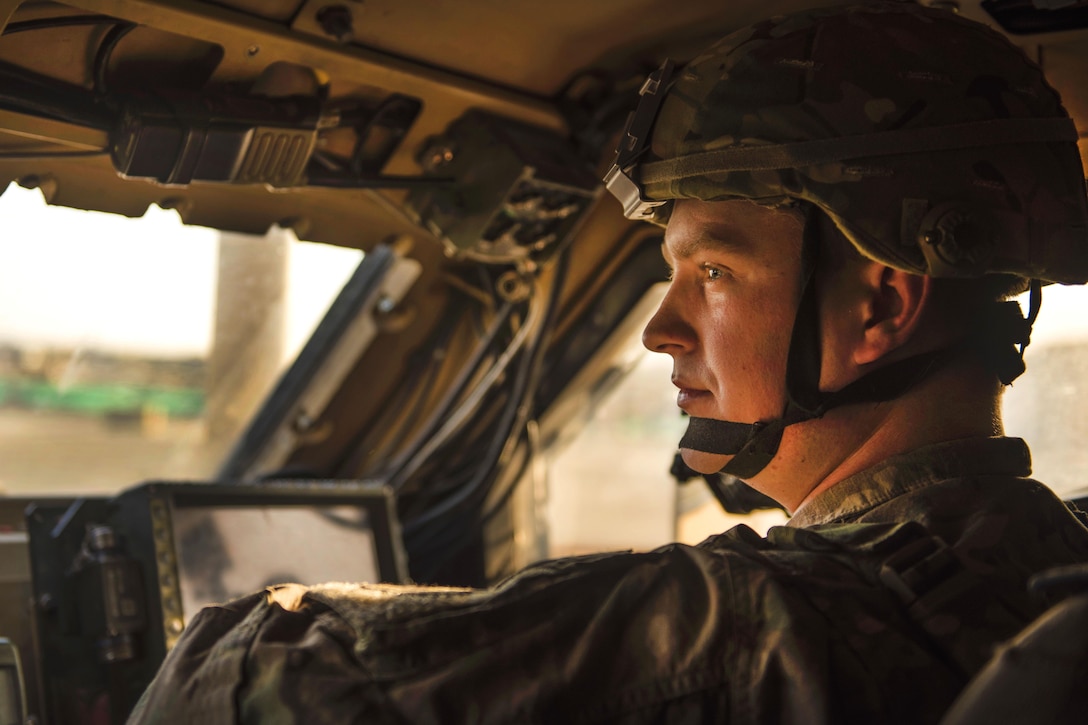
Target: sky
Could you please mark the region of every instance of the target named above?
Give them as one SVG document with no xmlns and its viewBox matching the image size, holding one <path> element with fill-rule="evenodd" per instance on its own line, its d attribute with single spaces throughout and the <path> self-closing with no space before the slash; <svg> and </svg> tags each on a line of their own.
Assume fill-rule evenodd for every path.
<svg viewBox="0 0 1088 725">
<path fill-rule="evenodd" d="M 12 184 L 0 197 L 0 219 L 4 225 L 0 241 L 0 344 L 94 350 L 165 357 L 205 356 L 210 348 L 215 307 L 218 232 L 182 224 L 175 212 L 152 206 L 142 218 L 132 219 L 116 215 L 48 206 L 37 190 L 27 190 Z M 290 245 L 286 357 L 295 354 L 362 257 L 359 251 L 296 241 Z M 1088 288 L 1052 285 L 1045 288 L 1043 307 L 1033 335 L 1033 344 L 1042 346 L 1071 340 L 1088 341 Z"/>
<path fill-rule="evenodd" d="M 210 347 L 215 309 L 218 231 L 183 225 L 175 212 L 152 206 L 141 219 L 46 205 L 39 191 L 11 185 L 0 197 L 0 345 L 85 349 L 163 357 L 206 356 Z M 295 241 L 291 244 L 288 286 L 287 355 L 296 351 L 361 259 L 360 251 Z"/>
</svg>

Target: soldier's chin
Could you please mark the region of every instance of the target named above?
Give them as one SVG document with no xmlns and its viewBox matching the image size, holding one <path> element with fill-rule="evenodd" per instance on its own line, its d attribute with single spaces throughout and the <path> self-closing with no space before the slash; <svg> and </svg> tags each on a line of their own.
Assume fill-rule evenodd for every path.
<svg viewBox="0 0 1088 725">
<path fill-rule="evenodd" d="M 727 454 L 714 454 L 681 447 L 680 451 L 682 459 L 688 467 L 697 472 L 703 474 L 711 474 L 719 472 L 734 456 Z"/>
</svg>

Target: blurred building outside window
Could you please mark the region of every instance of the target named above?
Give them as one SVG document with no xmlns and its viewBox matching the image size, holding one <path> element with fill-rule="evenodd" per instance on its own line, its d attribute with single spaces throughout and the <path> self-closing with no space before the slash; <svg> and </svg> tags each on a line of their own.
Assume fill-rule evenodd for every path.
<svg viewBox="0 0 1088 725">
<path fill-rule="evenodd" d="M 280 374 L 293 359 L 362 257 L 361 251 L 298 241 L 291 232 L 273 228 L 263 238 L 183 225 L 175 212 L 152 207 L 140 219 L 50 206 L 34 191 L 11 185 L 0 197 L 4 233 L 0 238 L 0 470 L 0 494 L 111 493 L 147 480 L 208 480 Z"/>
</svg>

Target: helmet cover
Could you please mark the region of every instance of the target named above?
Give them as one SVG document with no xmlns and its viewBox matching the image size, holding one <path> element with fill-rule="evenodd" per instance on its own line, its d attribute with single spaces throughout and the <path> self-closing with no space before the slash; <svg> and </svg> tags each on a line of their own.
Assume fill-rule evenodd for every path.
<svg viewBox="0 0 1088 725">
<path fill-rule="evenodd" d="M 906 2 L 883 2 L 859 6 L 835 7 L 769 19 L 729 35 L 687 64 L 668 88 L 652 128 L 649 147 L 629 173 L 647 200 L 703 199 L 708 201 L 741 198 L 771 205 L 801 200 L 820 208 L 863 255 L 899 269 L 939 277 L 968 277 L 999 272 L 1056 283 L 1088 282 L 1088 209 L 1075 127 L 1039 67 L 999 33 L 955 14 Z M 671 205 L 657 207 L 654 220 L 664 223 Z"/>
</svg>

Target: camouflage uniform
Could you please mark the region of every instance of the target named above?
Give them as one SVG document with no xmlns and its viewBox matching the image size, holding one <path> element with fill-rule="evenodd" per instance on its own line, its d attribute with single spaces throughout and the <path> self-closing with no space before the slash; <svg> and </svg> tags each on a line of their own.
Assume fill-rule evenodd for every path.
<svg viewBox="0 0 1088 725">
<path fill-rule="evenodd" d="M 742 526 L 695 546 L 671 545 L 649 553 L 601 555 L 540 563 L 486 591 L 338 585 L 281 587 L 199 613 L 169 657 L 130 722 L 349 722 L 470 723 L 935 722 L 998 642 L 1010 637 L 1043 610 L 1025 594 L 1027 577 L 1047 567 L 1088 560 L 1088 529 L 1044 487 L 1029 479 L 1029 451 L 1019 439 L 949 441 L 889 460 L 824 492 L 764 539 Z"/>
</svg>

